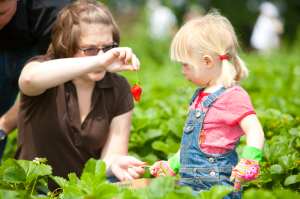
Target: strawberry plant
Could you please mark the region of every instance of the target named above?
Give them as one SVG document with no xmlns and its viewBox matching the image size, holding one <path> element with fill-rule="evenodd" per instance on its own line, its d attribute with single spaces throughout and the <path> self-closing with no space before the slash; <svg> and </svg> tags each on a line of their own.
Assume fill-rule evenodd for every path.
<svg viewBox="0 0 300 199">
<path fill-rule="evenodd" d="M 0 193 L 2 196 L 2 198 L 36 198 L 38 194 L 37 190 L 43 191 L 48 194 L 49 190 L 47 187 L 48 177 L 52 172 L 51 166 L 44 164 L 47 160 L 43 158 L 37 158 L 33 161 L 19 160 L 10 159 L 6 160 L 0 168 Z"/>
</svg>

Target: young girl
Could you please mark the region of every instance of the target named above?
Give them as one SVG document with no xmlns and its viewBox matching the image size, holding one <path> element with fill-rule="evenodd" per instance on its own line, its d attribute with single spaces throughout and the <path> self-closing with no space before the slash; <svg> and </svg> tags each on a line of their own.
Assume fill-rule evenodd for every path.
<svg viewBox="0 0 300 199">
<path fill-rule="evenodd" d="M 178 32 L 172 42 L 171 47 L 171 59 L 182 63 L 182 69 L 181 73 L 191 82 L 196 86 L 201 88 L 197 89 L 189 104 L 189 108 L 182 138 L 180 151 L 167 161 L 157 161 L 150 169 L 150 173 L 155 176 L 164 176 L 168 175 L 175 176 L 178 171 L 180 176 L 180 185 L 190 185 L 195 191 L 194 195 L 203 190 L 208 190 L 213 186 L 218 184 L 230 186 L 234 187 L 234 192 L 224 198 L 241 198 L 241 182 L 251 181 L 257 179 L 259 174 L 259 162 L 262 156 L 262 151 L 264 140 L 264 134 L 261 126 L 256 116 L 249 97 L 247 93 L 236 81 L 246 78 L 248 75 L 248 71 L 244 63 L 237 54 L 238 42 L 232 26 L 228 20 L 216 12 L 213 12 L 203 17 L 197 18 L 186 23 Z M 240 136 L 247 135 L 247 146 L 243 148 L 242 158 L 238 164 L 238 156 L 235 150 L 239 142 Z"/>
</svg>

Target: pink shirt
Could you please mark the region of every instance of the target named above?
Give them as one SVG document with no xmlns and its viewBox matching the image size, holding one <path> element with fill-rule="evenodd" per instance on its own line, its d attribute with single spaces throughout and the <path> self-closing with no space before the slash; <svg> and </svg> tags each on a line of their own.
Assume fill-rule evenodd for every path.
<svg viewBox="0 0 300 199">
<path fill-rule="evenodd" d="M 222 94 L 217 98 L 210 108 L 204 120 L 203 128 L 205 137 L 202 139 L 201 149 L 205 152 L 212 154 L 220 154 L 233 149 L 236 143 L 240 137 L 244 135 L 243 131 L 238 123 L 242 119 L 251 114 L 256 114 L 253 107 L 249 96 L 245 90 L 238 86 L 234 86 L 229 88 Z M 203 111 L 207 111 L 207 109 L 203 104 L 205 100 L 210 93 L 199 93 L 199 94 L 189 108 L 189 109 L 194 110 L 201 110 L 201 105 L 202 104 Z M 200 99 L 201 104 L 199 102 L 198 102 L 200 94 Z"/>
</svg>

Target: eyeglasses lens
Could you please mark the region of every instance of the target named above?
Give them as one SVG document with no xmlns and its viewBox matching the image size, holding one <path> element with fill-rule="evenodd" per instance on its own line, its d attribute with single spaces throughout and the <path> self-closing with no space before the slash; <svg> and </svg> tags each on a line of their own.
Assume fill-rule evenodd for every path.
<svg viewBox="0 0 300 199">
<path fill-rule="evenodd" d="M 90 48 L 85 50 L 85 54 L 88 56 L 93 56 L 98 54 L 99 50 L 98 48 Z"/>
<path fill-rule="evenodd" d="M 105 47 L 98 49 L 100 48 L 95 47 L 91 47 L 84 50 L 85 55 L 90 56 L 94 56 L 98 54 L 100 50 L 101 49 L 102 49 L 104 53 L 105 53 L 113 48 L 117 47 L 119 45 L 115 44 L 110 45 L 104 46 Z"/>
<path fill-rule="evenodd" d="M 103 49 L 104 54 L 105 53 L 110 50 L 115 46 L 112 45 L 108 45 L 110 46 L 105 46 Z"/>
</svg>

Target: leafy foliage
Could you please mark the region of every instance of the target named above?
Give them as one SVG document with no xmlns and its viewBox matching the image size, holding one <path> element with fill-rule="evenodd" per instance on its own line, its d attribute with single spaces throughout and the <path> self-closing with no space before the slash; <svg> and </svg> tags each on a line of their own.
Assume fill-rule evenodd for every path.
<svg viewBox="0 0 300 199">
<path fill-rule="evenodd" d="M 46 193 L 50 191 L 47 187 L 48 175 L 52 174 L 52 170 L 51 166 L 44 164 L 40 164 L 31 161 L 21 160 L 8 159 L 4 163 L 0 168 L 0 193 L 3 198 L 34 198 L 38 196 L 37 189 L 45 192 Z M 44 163 L 47 160 L 43 159 Z"/>
<path fill-rule="evenodd" d="M 100 160 L 90 159 L 86 164 L 80 179 L 76 176 L 75 172 L 68 175 L 69 181 L 63 178 L 50 175 L 51 178 L 60 186 L 63 191 L 59 198 L 89 198 L 94 199 L 111 198 L 117 196 L 119 193 L 119 189 L 117 186 L 106 183 L 105 170 L 105 163 Z M 50 195 L 56 197 L 57 196 L 56 191 Z"/>
</svg>

